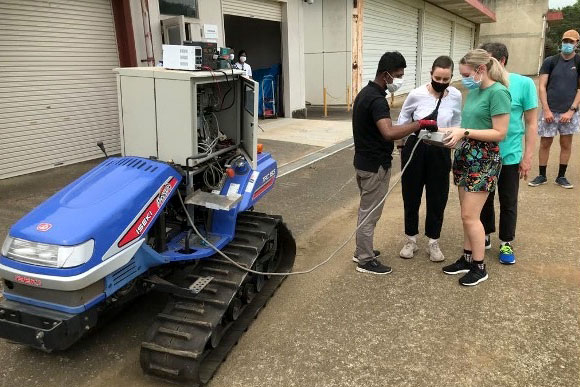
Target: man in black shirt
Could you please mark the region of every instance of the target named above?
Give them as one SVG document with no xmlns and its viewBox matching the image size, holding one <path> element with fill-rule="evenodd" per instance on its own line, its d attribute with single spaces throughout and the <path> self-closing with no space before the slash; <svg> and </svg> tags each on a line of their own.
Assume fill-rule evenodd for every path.
<svg viewBox="0 0 580 387">
<path fill-rule="evenodd" d="M 394 140 L 400 139 L 423 128 L 436 131 L 437 127 L 436 121 L 430 120 L 423 120 L 403 125 L 392 125 L 389 106 L 386 99 L 386 89 L 393 93 L 402 85 L 406 62 L 403 56 L 398 52 L 387 52 L 381 57 L 374 81 L 370 81 L 358 94 L 353 105 L 353 133 L 355 148 L 354 164 L 360 195 L 356 240 L 356 249 L 353 259 L 358 265 L 356 270 L 363 273 L 380 274 L 387 274 L 391 272 L 391 268 L 380 263 L 377 258 L 381 252 L 373 250 L 373 240 L 375 226 L 381 215 L 384 203 L 383 199 L 388 191 Z"/>
<path fill-rule="evenodd" d="M 565 32 L 562 38 L 561 53 L 546 59 L 540 69 L 539 94 L 542 105 L 542 110 L 539 118 L 538 133 L 541 137 L 539 155 L 539 174 L 529 185 L 535 187 L 547 183 L 547 176 L 546 172 L 550 148 L 554 138 L 559 133 L 560 135 L 560 163 L 558 176 L 554 182 L 564 188 L 570 189 L 574 186 L 568 181 L 565 175 L 571 152 L 573 134 L 579 133 L 579 124 L 578 109 L 580 102 L 580 58 L 575 51 L 578 47 L 580 35 L 576 30 L 570 30 Z"/>
</svg>

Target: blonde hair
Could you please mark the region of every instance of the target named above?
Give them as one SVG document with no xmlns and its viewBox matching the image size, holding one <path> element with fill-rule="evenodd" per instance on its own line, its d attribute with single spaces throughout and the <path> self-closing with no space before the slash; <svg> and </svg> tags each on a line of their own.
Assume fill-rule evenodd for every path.
<svg viewBox="0 0 580 387">
<path fill-rule="evenodd" d="M 482 65 L 486 66 L 489 78 L 502 84 L 507 88 L 509 85 L 509 74 L 499 62 L 499 61 L 486 51 L 482 49 L 475 49 L 470 51 L 460 60 L 460 64 L 468 65 L 476 69 Z"/>
</svg>

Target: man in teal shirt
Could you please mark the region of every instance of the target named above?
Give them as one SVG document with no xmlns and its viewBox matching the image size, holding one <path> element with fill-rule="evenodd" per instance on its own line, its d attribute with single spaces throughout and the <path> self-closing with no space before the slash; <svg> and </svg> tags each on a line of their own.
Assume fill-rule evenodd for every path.
<svg viewBox="0 0 580 387">
<path fill-rule="evenodd" d="M 519 184 L 520 179 L 526 179 L 530 170 L 537 136 L 537 115 L 538 101 L 536 88 L 532 79 L 518 74 L 510 73 L 509 80 L 509 89 L 512 99 L 510 122 L 507 134 L 504 141 L 500 142 L 500 153 L 502 157 L 502 168 L 498 183 L 500 207 L 499 238 L 501 243 L 500 248 L 499 261 L 504 264 L 515 264 L 515 256 L 512 244 L 515 238 Z M 486 235 L 486 250 L 491 248 L 490 234 L 495 231 L 494 192 L 491 192 L 481 214 L 481 220 L 484 226 Z M 507 65 L 509 53 L 506 46 L 501 43 L 486 43 L 480 47 L 488 52 L 504 66 Z M 525 149 L 521 139 L 525 137 Z"/>
</svg>

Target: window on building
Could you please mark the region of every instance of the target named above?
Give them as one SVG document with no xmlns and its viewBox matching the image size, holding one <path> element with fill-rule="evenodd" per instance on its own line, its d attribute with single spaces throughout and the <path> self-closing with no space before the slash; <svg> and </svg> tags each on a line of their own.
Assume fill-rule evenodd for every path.
<svg viewBox="0 0 580 387">
<path fill-rule="evenodd" d="M 166 15 L 182 15 L 186 17 L 198 18 L 198 0 L 159 0 L 159 5 L 160 13 Z"/>
</svg>

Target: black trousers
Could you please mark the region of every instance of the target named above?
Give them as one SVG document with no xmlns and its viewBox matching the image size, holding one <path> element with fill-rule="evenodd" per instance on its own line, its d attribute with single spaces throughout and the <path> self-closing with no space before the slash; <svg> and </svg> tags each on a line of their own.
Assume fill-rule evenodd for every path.
<svg viewBox="0 0 580 387">
<path fill-rule="evenodd" d="M 402 194 L 404 203 L 405 225 L 405 234 L 411 236 L 419 234 L 419 210 L 423 192 L 425 188 L 427 207 L 425 225 L 425 236 L 434 239 L 439 239 L 443 222 L 445 209 L 449 193 L 449 184 L 451 165 L 451 153 L 450 149 L 429 145 L 421 142 L 418 146 L 409 165 L 402 177 Z M 401 154 L 402 167 L 406 164 L 417 141 L 417 136 L 410 136 L 406 142 Z"/>
<path fill-rule="evenodd" d="M 515 239 L 515 235 L 517 219 L 517 207 L 520 177 L 519 176 L 519 164 L 513 165 L 503 165 L 499 177 L 497 189 L 499 198 L 500 208 L 499 237 L 502 242 L 511 242 Z M 495 215 L 494 204 L 495 192 L 490 192 L 487 200 L 482 210 L 480 218 L 483 224 L 486 235 L 496 232 L 495 221 Z"/>
</svg>

